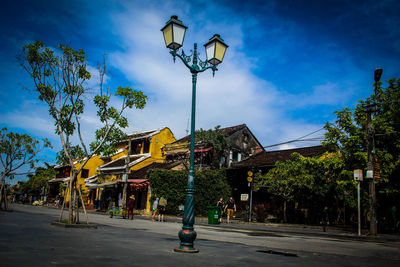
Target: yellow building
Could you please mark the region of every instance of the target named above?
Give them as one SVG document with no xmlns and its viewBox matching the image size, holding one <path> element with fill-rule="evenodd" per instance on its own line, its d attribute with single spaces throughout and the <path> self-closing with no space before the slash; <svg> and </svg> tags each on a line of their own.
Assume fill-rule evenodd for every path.
<svg viewBox="0 0 400 267">
<path fill-rule="evenodd" d="M 85 167 L 85 172 L 82 172 L 78 180 L 80 184 L 84 184 L 88 191 L 88 203 L 89 207 L 104 208 L 109 205 L 122 206 L 122 193 L 125 182 L 129 184 L 128 191 L 128 196 L 134 195 L 136 200 L 136 208 L 138 209 L 150 211 L 149 201 L 150 197 L 149 182 L 140 174 L 140 170 L 154 163 L 162 163 L 165 159 L 162 149 L 164 145 L 174 142 L 175 138 L 170 129 L 166 127 L 162 129 L 150 131 L 129 135 L 127 139 L 117 144 L 118 149 L 116 153 L 108 157 L 95 157 L 89 161 Z"/>
</svg>

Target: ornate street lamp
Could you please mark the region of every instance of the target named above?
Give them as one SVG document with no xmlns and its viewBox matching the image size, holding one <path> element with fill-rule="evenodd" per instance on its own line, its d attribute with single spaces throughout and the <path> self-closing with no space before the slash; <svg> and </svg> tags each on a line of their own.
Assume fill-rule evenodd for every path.
<svg viewBox="0 0 400 267">
<path fill-rule="evenodd" d="M 166 47 L 170 49 L 170 53 L 173 57 L 174 62 L 178 56 L 192 74 L 192 98 L 191 121 L 190 155 L 190 163 L 183 218 L 182 221 L 183 225 L 178 235 L 181 241 L 179 247 L 173 250 L 177 252 L 196 253 L 200 251 L 195 248 L 193 244 L 197 235 L 193 227 L 195 222 L 194 201 L 195 190 L 194 179 L 194 157 L 195 135 L 195 117 L 196 91 L 197 73 L 203 72 L 210 68 L 213 72 L 213 76 L 218 69 L 216 66 L 222 62 L 225 52 L 228 47 L 220 37 L 219 35 L 215 35 L 204 45 L 206 50 L 207 61 L 201 61 L 197 52 L 197 43 L 194 44 L 193 55 L 186 55 L 183 50 L 181 54 L 176 53 L 183 44 L 186 28 L 176 15 L 171 17 L 171 18 L 161 30 L 163 33 Z"/>
</svg>

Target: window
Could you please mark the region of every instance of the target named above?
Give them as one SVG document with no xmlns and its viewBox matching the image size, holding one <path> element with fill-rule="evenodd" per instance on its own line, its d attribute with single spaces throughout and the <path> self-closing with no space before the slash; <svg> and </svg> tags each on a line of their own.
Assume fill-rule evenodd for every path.
<svg viewBox="0 0 400 267">
<path fill-rule="evenodd" d="M 136 140 L 131 142 L 131 154 L 135 155 L 136 154 L 140 154 L 142 146 L 142 143 L 140 141 Z"/>
<path fill-rule="evenodd" d="M 81 178 L 88 178 L 89 176 L 89 169 L 82 169 L 81 174 Z"/>
<path fill-rule="evenodd" d="M 236 162 L 241 161 L 241 153 L 236 151 L 232 151 L 231 158 L 232 159 L 231 162 Z"/>
<path fill-rule="evenodd" d="M 220 160 L 220 162 L 223 166 L 224 165 L 226 164 L 226 160 L 225 156 L 222 156 Z"/>
<path fill-rule="evenodd" d="M 150 149 L 150 141 L 149 139 L 145 139 L 144 142 L 143 150 L 143 154 L 148 153 L 149 153 Z"/>
</svg>

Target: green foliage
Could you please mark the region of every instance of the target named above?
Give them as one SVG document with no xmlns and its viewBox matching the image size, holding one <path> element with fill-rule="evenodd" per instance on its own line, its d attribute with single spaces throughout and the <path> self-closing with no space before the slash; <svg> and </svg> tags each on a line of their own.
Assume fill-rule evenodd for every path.
<svg viewBox="0 0 400 267">
<path fill-rule="evenodd" d="M 152 202 L 157 197 L 163 197 L 168 200 L 168 204 L 166 208 L 167 213 L 176 214 L 179 210 L 179 205 L 184 205 L 185 197 L 185 190 L 187 186 L 188 171 L 175 171 L 159 169 L 155 169 L 150 171 L 148 178 L 152 186 Z M 220 170 L 196 171 L 195 176 L 195 183 L 196 191 L 195 199 L 196 215 L 207 215 L 207 206 L 214 206 L 220 197 L 227 199 L 231 193 L 231 189 L 227 181 L 225 169 Z"/>
<path fill-rule="evenodd" d="M 47 188 L 47 183 L 49 180 L 54 178 L 56 174 L 53 166 L 46 164 L 48 166 L 44 167 L 40 167 L 36 168 L 35 173 L 36 174 L 30 175 L 32 174 L 28 175 L 29 180 L 24 183 L 23 183 L 21 188 L 23 192 L 27 193 L 29 192 L 38 193 L 42 192 L 42 188 Z"/>
<path fill-rule="evenodd" d="M 345 163 L 344 158 L 340 152 L 333 153 L 326 152 L 322 156 L 310 157 L 304 157 L 297 153 L 293 153 L 290 160 L 282 162 L 280 161 L 276 162 L 276 167 L 272 169 L 267 173 L 263 175 L 257 173 L 255 188 L 257 190 L 264 188 L 270 193 L 281 198 L 285 201 L 292 202 L 303 202 L 307 201 L 317 206 L 321 203 L 330 202 L 335 204 L 335 200 L 343 201 L 349 207 L 355 208 L 356 202 L 356 187 L 352 177 L 353 173 L 344 169 Z"/>
<path fill-rule="evenodd" d="M 44 43 L 39 41 L 34 41 L 36 42 L 23 46 L 23 54 L 20 59 L 22 65 L 29 74 L 33 78 L 39 99 L 47 103 L 49 107 L 49 114 L 55 119 L 56 131 L 59 134 L 73 135 L 77 127 L 77 123 L 73 120 L 74 116 L 80 116 L 84 111 L 84 104 L 81 98 L 85 93 L 84 82 L 90 79 L 91 75 L 87 68 L 85 54 L 83 50 L 75 50 L 67 46 L 62 45 L 58 45 L 59 53 L 55 52 L 50 48 L 46 47 Z"/>
<path fill-rule="evenodd" d="M 12 179 L 16 171 L 24 165 L 29 165 L 32 169 L 37 161 L 37 154 L 45 148 L 51 147 L 51 143 L 46 139 L 40 141 L 35 138 L 33 138 L 27 134 L 21 134 L 7 131 L 7 128 L 2 128 L 0 131 L 0 155 L 1 163 L 3 168 L 2 175 L 2 180 L 6 176 Z"/>
<path fill-rule="evenodd" d="M 80 159 L 84 157 L 84 152 L 82 149 L 79 145 L 71 146 L 71 145 L 69 142 L 67 151 L 70 151 L 72 159 Z M 57 161 L 57 164 L 64 165 L 69 164 L 69 159 L 65 154 L 65 153 L 63 149 L 58 152 L 56 157 Z"/>
<path fill-rule="evenodd" d="M 376 83 L 376 94 L 370 95 L 371 102 L 375 104 L 372 108 L 372 122 L 376 156 L 380 161 L 381 178 L 378 185 L 384 191 L 393 193 L 400 192 L 400 181 L 398 178 L 400 174 L 400 140 L 399 136 L 400 130 L 400 79 L 389 79 L 387 88 L 381 88 L 381 82 Z M 343 154 L 345 162 L 344 168 L 351 171 L 355 169 L 362 169 L 366 170 L 367 166 L 366 136 L 367 106 L 366 102 L 361 100 L 354 110 L 346 109 L 340 110 L 335 112 L 337 118 L 334 123 L 327 123 L 325 126 L 326 131 L 324 144 L 330 149 L 334 151 L 340 150 Z"/>
<path fill-rule="evenodd" d="M 187 171 L 174 171 L 159 169 L 154 169 L 149 172 L 148 178 L 151 184 L 152 190 L 152 201 L 154 201 L 156 197 L 163 197 L 168 200 L 168 204 L 166 208 L 167 213 L 177 214 L 179 205 L 184 204 L 185 194 L 185 190 L 187 182 Z"/>
<path fill-rule="evenodd" d="M 213 131 L 212 129 L 206 130 L 200 129 L 195 132 L 195 140 L 196 144 L 201 142 L 206 144 L 211 145 L 218 151 L 222 151 L 228 147 L 228 145 L 225 132 L 221 130 L 219 124 L 218 127 L 217 125 Z"/>
<path fill-rule="evenodd" d="M 306 189 L 310 189 L 314 186 L 314 181 L 311 168 L 306 168 L 312 166 L 306 157 L 304 157 L 297 153 L 291 154 L 292 160 L 275 162 L 277 166 L 264 175 L 257 174 L 257 184 L 255 184 L 255 189 L 266 188 L 272 194 L 281 197 L 287 201 L 292 201 L 295 197 L 297 192 Z"/>
<path fill-rule="evenodd" d="M 122 140 L 127 136 L 122 130 L 116 127 L 109 129 L 107 127 L 103 127 L 103 128 L 96 130 L 96 141 L 95 141 L 90 144 L 90 147 L 92 151 L 96 149 L 102 152 L 103 155 L 107 156 L 112 154 L 116 152 L 118 148 L 114 145 L 116 144 Z"/>
<path fill-rule="evenodd" d="M 38 94 L 39 99 L 47 104 L 49 108 L 49 114 L 53 117 L 57 134 L 59 135 L 63 146 L 63 151 L 57 159 L 63 162 L 68 161 L 71 167 L 77 153 L 84 152 L 84 159 L 78 170 L 72 167 L 70 183 L 70 199 L 72 199 L 73 187 L 76 188 L 76 177 L 93 155 L 102 152 L 108 154 L 115 150 L 114 144 L 124 137 L 121 128 L 128 127 L 128 120 L 122 114 L 128 108 L 143 109 L 148 98 L 140 91 L 135 91 L 128 87 L 118 87 L 114 95 L 123 98 L 122 104 L 119 109 L 111 106 L 110 102 L 112 94 L 108 90 L 103 90 L 103 82 L 106 71 L 105 60 L 103 66 L 99 66 L 100 80 L 99 93 L 95 95 L 93 101 L 97 109 L 97 114 L 102 125 L 100 129 L 96 131 L 96 139 L 88 146 L 84 143 L 85 139 L 81 130 L 81 118 L 84 113 L 85 103 L 84 99 L 89 97 L 89 89 L 85 87 L 92 74 L 87 69 L 86 53 L 81 49 L 75 50 L 68 46 L 58 45 L 58 52 L 45 46 L 43 42 L 36 41 L 23 47 L 20 59 L 21 64 L 33 80 L 35 86 L 34 89 Z M 80 149 L 70 143 L 73 136 L 78 137 Z M 76 205 L 70 204 L 69 223 L 74 223 L 72 208 Z"/>
<path fill-rule="evenodd" d="M 232 192 L 232 188 L 230 186 L 227 181 L 225 169 L 220 169 L 218 170 L 211 170 L 199 171 L 195 173 L 196 196 L 195 203 L 196 211 L 198 215 L 207 215 L 207 206 L 215 206 L 221 196 L 226 202 L 228 200 Z"/>
<path fill-rule="evenodd" d="M 100 77 L 100 84 L 99 93 L 94 96 L 93 102 L 97 108 L 97 114 L 103 126 L 95 132 L 95 140 L 90 145 L 90 151 L 87 150 L 81 131 L 81 117 L 84 113 L 85 103 L 84 99 L 89 97 L 89 91 L 85 86 L 91 75 L 87 67 L 86 53 L 81 49 L 76 50 L 66 45 L 59 45 L 56 51 L 45 46 L 44 42 L 36 41 L 23 47 L 23 52 L 20 58 L 21 64 L 32 78 L 35 85 L 35 90 L 38 94 L 39 99 L 47 103 L 49 107 L 49 114 L 54 118 L 57 133 L 60 137 L 63 144 L 63 152 L 59 153 L 58 158 L 59 162 L 70 163 L 78 157 L 84 156 L 88 159 L 94 154 L 101 152 L 108 154 L 115 151 L 114 144 L 125 137 L 121 129 L 128 127 L 128 119 L 122 115 L 126 108 L 144 109 L 148 97 L 141 91 L 135 90 L 129 87 L 118 87 L 114 95 L 122 98 L 122 104 L 119 109 L 110 105 L 112 93 L 103 91 L 103 78 L 105 74 L 105 66 L 99 67 Z M 79 135 L 80 145 L 70 145 L 70 138 L 75 134 Z"/>
<path fill-rule="evenodd" d="M 228 145 L 227 138 L 225 132 L 221 130 L 219 124 L 218 127 L 217 125 L 213 131 L 212 129 L 206 130 L 200 129 L 195 132 L 195 140 L 196 144 L 202 144 L 212 146 L 216 155 L 213 158 L 215 162 L 213 162 L 214 167 L 219 167 L 219 160 L 223 154 L 225 150 L 229 148 Z"/>
</svg>

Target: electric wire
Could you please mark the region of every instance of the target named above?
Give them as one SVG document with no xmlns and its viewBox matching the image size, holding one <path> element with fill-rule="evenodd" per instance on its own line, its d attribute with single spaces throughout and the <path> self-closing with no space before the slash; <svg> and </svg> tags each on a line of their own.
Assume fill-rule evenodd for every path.
<svg viewBox="0 0 400 267">
<path fill-rule="evenodd" d="M 265 146 L 264 147 L 264 148 L 268 148 L 277 146 L 291 143 L 305 141 L 322 141 L 323 139 L 323 137 L 317 137 L 305 139 L 304 138 L 320 131 L 324 129 L 324 127 L 321 128 L 303 136 L 296 139 L 295 139 L 288 141 L 276 144 Z"/>
</svg>

